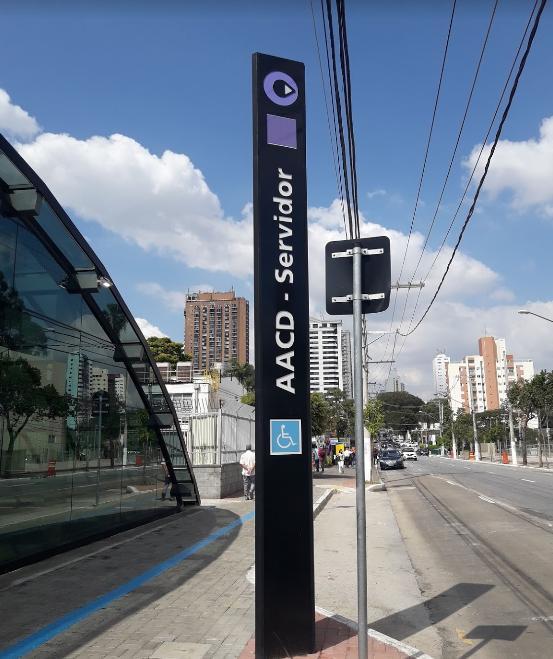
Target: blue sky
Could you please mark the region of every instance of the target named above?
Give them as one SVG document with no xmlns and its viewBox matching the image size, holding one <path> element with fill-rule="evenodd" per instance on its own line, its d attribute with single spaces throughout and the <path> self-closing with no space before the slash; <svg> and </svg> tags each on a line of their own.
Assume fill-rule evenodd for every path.
<svg viewBox="0 0 553 659">
<path fill-rule="evenodd" d="M 340 236 L 335 210 L 336 187 L 309 2 L 203 2 L 191 7 L 181 2 L 122 3 L 114 10 L 109 2 L 32 2 L 3 3 L 2 70 L 0 88 L 40 125 L 41 133 L 11 136 L 65 206 L 106 265 L 134 313 L 177 339 L 182 339 L 182 315 L 178 294 L 202 284 L 224 289 L 233 286 L 246 297 L 253 298 L 251 267 L 241 265 L 251 243 L 248 204 L 251 200 L 251 53 L 259 51 L 305 61 L 307 78 L 309 206 L 313 206 L 311 264 L 315 276 L 321 269 L 319 242 Z M 397 367 L 411 389 L 427 394 L 431 383 L 429 360 L 440 346 L 456 357 L 476 350 L 477 337 L 487 330 L 503 337 L 519 357 L 535 358 L 537 366 L 551 368 L 553 359 L 545 325 L 534 324 L 529 338 L 529 319 L 516 316 L 517 307 L 533 304 L 545 315 L 553 315 L 551 248 L 553 195 L 543 181 L 522 180 L 512 162 L 528 171 L 539 161 L 553 169 L 553 148 L 544 142 L 535 154 L 527 141 L 539 139 L 541 121 L 553 115 L 553 88 L 549 83 L 553 49 L 553 12 L 547 8 L 503 136 L 515 144 L 514 152 L 498 159 L 498 169 L 463 242 L 461 259 L 450 287 L 427 323 L 408 340 Z M 396 277 L 412 212 L 450 12 L 450 2 L 365 2 L 350 0 L 347 5 L 358 163 L 360 207 L 367 222 L 365 231 L 392 231 Z M 458 0 L 441 102 L 415 229 L 424 235 L 443 181 L 493 2 Z M 462 164 L 482 139 L 533 3 L 500 1 L 472 107 L 429 248 L 438 248 L 466 180 L 467 168 Z M 192 171 L 180 181 L 182 160 L 158 162 L 165 151 L 185 155 Z M 152 228 L 135 240 L 132 221 L 145 223 L 144 212 L 150 213 Z M 322 296 L 316 280 L 312 290 L 312 311 L 321 311 Z M 173 245 L 170 233 L 176 222 L 191 228 Z M 372 327 L 387 328 L 390 314 L 371 319 Z M 117 157 L 108 179 L 101 159 Z M 210 255 L 214 237 L 228 247 Z M 107 140 L 114 133 L 130 139 L 122 145 Z M 420 242 L 412 245 L 412 267 L 417 261 Z M 207 241 L 197 226 L 211 222 Z M 138 161 L 142 162 L 135 188 L 132 174 Z M 92 136 L 107 138 L 90 150 Z M 155 208 L 165 206 L 164 216 L 157 217 Z M 385 350 L 375 350 L 374 359 L 381 359 Z M 320 17 L 319 2 L 314 0 L 317 21 Z M 10 125 L 0 127 L 10 138 Z M 207 189 L 196 193 L 200 181 Z"/>
</svg>

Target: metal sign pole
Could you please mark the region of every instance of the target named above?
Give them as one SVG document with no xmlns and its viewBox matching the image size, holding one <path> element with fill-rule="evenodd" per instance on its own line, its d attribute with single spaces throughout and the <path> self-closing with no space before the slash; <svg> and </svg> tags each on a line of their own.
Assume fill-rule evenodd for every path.
<svg viewBox="0 0 553 659">
<path fill-rule="evenodd" d="M 356 510 L 357 532 L 357 578 L 358 600 L 358 658 L 364 659 L 368 657 L 367 636 L 367 579 L 365 481 L 363 417 L 363 376 L 362 372 L 363 364 L 362 341 L 362 293 L 361 270 L 362 250 L 360 246 L 354 246 L 353 251 L 353 324 L 354 346 L 354 386 L 355 420 L 356 462 Z"/>
</svg>

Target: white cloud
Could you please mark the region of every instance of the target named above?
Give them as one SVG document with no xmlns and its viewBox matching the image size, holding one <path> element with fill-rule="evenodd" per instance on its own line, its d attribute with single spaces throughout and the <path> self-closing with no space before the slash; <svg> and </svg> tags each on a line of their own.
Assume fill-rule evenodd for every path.
<svg viewBox="0 0 553 659">
<path fill-rule="evenodd" d="M 385 189 L 377 189 L 367 192 L 367 198 L 372 199 L 379 196 L 386 196 L 387 192 Z"/>
<path fill-rule="evenodd" d="M 160 301 L 167 307 L 173 311 L 178 311 L 182 313 L 185 305 L 185 298 L 188 291 L 167 290 L 157 282 L 144 282 L 136 284 L 136 289 L 145 295 L 153 297 Z M 214 290 L 212 286 L 208 284 L 201 284 L 188 287 L 190 291 L 210 291 Z"/>
<path fill-rule="evenodd" d="M 24 110 L 20 106 L 13 104 L 9 96 L 6 91 L 0 88 L 0 131 L 17 138 L 24 139 L 32 138 L 35 134 L 39 132 L 40 128 L 35 118 L 31 116 Z"/>
<path fill-rule="evenodd" d="M 534 208 L 547 215 L 553 216 L 553 187 L 550 183 L 553 179 L 553 116 L 543 120 L 540 127 L 539 138 L 520 141 L 500 140 L 492 160 L 484 188 L 492 200 L 505 191 L 512 194 L 511 202 L 514 209 L 521 211 Z M 491 146 L 486 144 L 476 172 L 477 180 L 482 174 L 484 165 L 488 158 Z M 481 147 L 477 145 L 463 164 L 471 172 Z"/>
<path fill-rule="evenodd" d="M 152 324 L 146 319 L 136 317 L 135 319 L 139 327 L 143 334 L 146 338 L 155 337 L 160 338 L 170 336 L 164 332 L 158 327 Z"/>
<path fill-rule="evenodd" d="M 174 257 L 190 266 L 213 271 L 225 271 L 239 277 L 251 276 L 253 270 L 252 225 L 250 209 L 246 207 L 240 221 L 224 217 L 218 198 L 209 188 L 200 170 L 196 168 L 187 156 L 167 150 L 159 157 L 134 140 L 119 133 L 108 137 L 95 136 L 83 141 L 64 134 L 43 133 L 30 143 L 17 145 L 21 155 L 39 172 L 60 202 L 85 220 L 94 221 L 143 248 Z"/>
</svg>

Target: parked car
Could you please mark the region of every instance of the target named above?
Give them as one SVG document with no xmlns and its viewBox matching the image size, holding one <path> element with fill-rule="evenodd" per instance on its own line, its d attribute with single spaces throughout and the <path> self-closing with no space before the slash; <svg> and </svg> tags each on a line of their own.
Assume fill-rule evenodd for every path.
<svg viewBox="0 0 553 659">
<path fill-rule="evenodd" d="M 399 451 L 390 449 L 380 451 L 378 458 L 380 469 L 384 470 L 387 469 L 401 469 L 405 468 L 402 455 Z"/>
<path fill-rule="evenodd" d="M 429 451 L 428 447 L 424 446 L 418 449 L 418 454 L 423 456 L 427 456 L 429 455 Z"/>
<path fill-rule="evenodd" d="M 402 450 L 402 455 L 404 460 L 417 460 L 417 456 L 415 450 L 412 448 L 407 448 L 407 447 Z"/>
</svg>

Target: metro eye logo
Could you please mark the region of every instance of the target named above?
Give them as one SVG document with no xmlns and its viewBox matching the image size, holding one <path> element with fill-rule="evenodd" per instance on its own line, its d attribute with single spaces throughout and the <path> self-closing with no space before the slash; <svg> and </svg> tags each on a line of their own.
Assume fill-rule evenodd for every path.
<svg viewBox="0 0 553 659">
<path fill-rule="evenodd" d="M 268 74 L 265 78 L 263 84 L 264 91 L 268 98 L 274 103 L 281 106 L 290 106 L 298 99 L 298 86 L 291 76 L 283 72 L 276 71 Z"/>
</svg>

